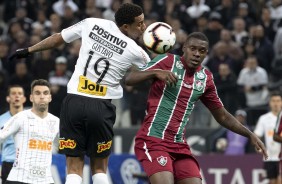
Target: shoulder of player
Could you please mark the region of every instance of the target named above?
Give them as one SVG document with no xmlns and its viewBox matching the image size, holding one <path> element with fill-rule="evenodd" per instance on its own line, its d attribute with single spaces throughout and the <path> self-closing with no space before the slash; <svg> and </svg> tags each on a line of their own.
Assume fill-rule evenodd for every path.
<svg viewBox="0 0 282 184">
<path fill-rule="evenodd" d="M 6 119 L 11 117 L 10 111 L 8 111 L 0 115 L 0 122 L 3 121 L 7 120 Z"/>
<path fill-rule="evenodd" d="M 268 113 L 263 114 L 259 117 L 259 121 L 264 121 L 262 120 L 268 119 L 272 117 L 272 113 L 270 112 L 266 112 Z M 268 123 L 268 122 L 267 121 L 267 123 Z"/>
</svg>

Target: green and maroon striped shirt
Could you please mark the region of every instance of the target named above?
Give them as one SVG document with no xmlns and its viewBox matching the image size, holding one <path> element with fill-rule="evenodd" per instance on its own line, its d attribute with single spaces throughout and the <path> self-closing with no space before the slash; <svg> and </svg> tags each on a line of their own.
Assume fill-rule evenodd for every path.
<svg viewBox="0 0 282 184">
<path fill-rule="evenodd" d="M 195 71 L 191 71 L 180 56 L 168 54 L 158 56 L 147 64 L 142 70 L 154 70 L 159 69 L 166 70 L 170 70 L 178 76 L 178 82 L 176 87 L 174 86 L 170 87 L 162 81 L 158 80 L 153 81 L 149 94 L 147 104 L 147 113 L 144 119 L 142 126 L 136 137 L 144 140 L 148 140 L 153 137 L 158 138 L 170 143 L 187 143 L 184 136 L 185 132 L 185 128 L 188 122 L 191 113 L 194 107 L 195 102 L 200 99 L 207 108 L 211 110 L 222 107 L 223 105 L 217 94 L 217 91 L 213 81 L 212 73 L 205 68 L 201 66 Z"/>
</svg>

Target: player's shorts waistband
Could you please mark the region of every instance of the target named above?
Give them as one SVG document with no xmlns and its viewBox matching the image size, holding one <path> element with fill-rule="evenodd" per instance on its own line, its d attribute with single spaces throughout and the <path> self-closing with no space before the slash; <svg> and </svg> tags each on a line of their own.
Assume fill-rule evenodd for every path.
<svg viewBox="0 0 282 184">
<path fill-rule="evenodd" d="M 113 100 L 111 99 L 107 99 L 97 98 L 93 98 L 85 96 L 75 94 L 71 94 L 70 93 L 66 94 L 69 96 L 73 96 L 81 98 L 90 99 L 94 99 L 98 100 L 111 102 Z"/>
</svg>

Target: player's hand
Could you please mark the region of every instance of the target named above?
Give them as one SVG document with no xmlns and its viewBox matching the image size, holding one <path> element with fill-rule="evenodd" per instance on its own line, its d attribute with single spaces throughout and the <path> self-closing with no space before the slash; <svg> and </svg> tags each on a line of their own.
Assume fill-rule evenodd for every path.
<svg viewBox="0 0 282 184">
<path fill-rule="evenodd" d="M 268 158 L 268 156 L 264 143 L 258 138 L 260 137 L 257 137 L 253 132 L 250 137 L 250 139 L 252 143 L 255 147 L 255 150 L 259 153 L 263 154 L 265 160 L 269 159 Z"/>
<path fill-rule="evenodd" d="M 12 54 L 9 58 L 11 60 L 15 58 L 17 59 L 24 58 L 28 57 L 30 54 L 28 50 L 28 48 L 19 48 L 21 49 L 17 49 L 16 52 Z"/>
<path fill-rule="evenodd" d="M 156 70 L 157 74 L 156 72 L 156 78 L 158 78 L 158 79 L 163 81 L 169 86 L 176 86 L 178 80 L 176 75 L 170 71 L 166 70 Z"/>
</svg>

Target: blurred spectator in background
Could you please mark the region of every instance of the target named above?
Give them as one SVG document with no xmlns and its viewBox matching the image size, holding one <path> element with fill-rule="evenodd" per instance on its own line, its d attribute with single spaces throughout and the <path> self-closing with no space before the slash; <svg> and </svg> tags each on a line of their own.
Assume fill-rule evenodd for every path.
<svg viewBox="0 0 282 184">
<path fill-rule="evenodd" d="M 27 10 L 25 8 L 21 7 L 16 10 L 16 14 L 14 18 L 12 18 L 9 22 L 9 26 L 10 24 L 9 28 L 10 30 L 11 25 L 15 23 L 19 23 L 19 24 L 24 31 L 28 34 L 32 33 L 31 32 L 31 29 L 33 21 L 33 20 L 27 17 Z"/>
<path fill-rule="evenodd" d="M 240 71 L 243 67 L 244 57 L 244 53 L 241 47 L 233 40 L 232 41 L 232 36 L 231 31 L 226 29 L 222 29 L 220 35 L 220 42 L 222 42 L 226 43 L 226 46 L 227 54 L 234 62 L 234 66 L 232 69 L 234 73 L 235 73 L 237 77 Z"/>
<path fill-rule="evenodd" d="M 219 96 L 226 109 L 232 114 L 234 114 L 235 110 L 236 110 L 238 105 L 236 100 L 233 99 L 237 97 L 237 85 L 236 83 L 237 79 L 235 75 L 231 72 L 228 64 L 225 64 L 223 63 L 219 65 L 219 71 L 214 76 L 214 80 L 215 84 L 217 87 L 218 96 Z"/>
<path fill-rule="evenodd" d="M 51 26 L 50 30 L 49 35 L 51 35 L 57 32 L 61 31 L 62 27 L 61 29 L 61 21 L 62 21 L 60 16 L 58 14 L 54 13 L 50 15 Z"/>
<path fill-rule="evenodd" d="M 0 70 L 4 70 L 10 74 L 13 73 L 13 69 L 14 67 L 10 61 L 8 60 L 8 56 L 9 48 L 8 43 L 2 38 L 0 38 Z"/>
<path fill-rule="evenodd" d="M 270 70 L 271 64 L 274 58 L 274 52 L 272 43 L 265 36 L 264 32 L 264 28 L 260 25 L 256 25 L 254 28 L 254 32 L 252 36 L 253 43 L 255 47 L 255 54 L 257 57 L 259 66 L 263 68 L 268 72 L 270 72 Z"/>
<path fill-rule="evenodd" d="M 81 44 L 81 40 L 76 40 L 72 42 L 71 42 L 69 46 L 69 54 L 67 54 L 67 69 L 72 72 L 74 71 L 76 63 L 77 60 L 79 55 Z"/>
<path fill-rule="evenodd" d="M 63 29 L 75 24 L 78 22 L 79 22 L 79 20 L 77 16 L 75 15 L 75 11 L 73 11 L 73 9 L 68 5 L 67 4 L 64 8 L 64 12 L 62 16 L 61 15 L 62 21 L 61 28 Z"/>
<path fill-rule="evenodd" d="M 37 9 L 37 14 L 36 21 L 32 23 L 32 29 L 37 29 L 35 28 L 41 27 L 42 29 L 42 33 L 40 34 L 44 37 L 48 36 L 47 35 L 50 31 L 51 25 L 52 25 L 51 21 L 47 18 L 46 13 L 45 14 L 44 10 L 40 9 L 38 11 Z"/>
<path fill-rule="evenodd" d="M 227 142 L 227 146 L 224 152 L 227 155 L 244 155 L 246 152 L 248 143 L 248 139 L 245 137 L 235 133 L 229 130 L 227 130 L 226 135 Z M 240 109 L 235 112 L 235 118 L 241 123 L 245 126 L 247 126 L 247 121 L 246 123 L 247 118 L 247 114 L 246 111 Z"/>
<path fill-rule="evenodd" d="M 193 0 L 192 6 L 189 6 L 186 11 L 189 16 L 193 19 L 197 19 L 199 17 L 204 13 L 206 12 L 210 12 L 210 7 L 206 5 L 204 0 Z"/>
<path fill-rule="evenodd" d="M 15 17 L 16 13 L 15 9 L 16 10 L 19 10 L 17 9 L 21 8 L 25 9 L 27 14 L 23 17 L 34 18 L 36 14 L 34 13 L 35 9 L 34 7 L 36 7 L 34 3 L 36 2 L 36 1 L 26 0 L 14 0 L 12 1 L 8 0 L 4 0 L 0 2 L 5 2 L 3 3 L 4 7 L 3 18 L 5 22 L 9 22 L 11 19 Z M 38 1 L 42 1 L 43 0 L 38 0 Z M 53 0 L 49 0 L 51 1 Z"/>
<path fill-rule="evenodd" d="M 214 147 L 215 151 L 219 153 L 223 153 L 227 155 L 243 155 L 246 153 L 248 145 L 248 138 L 247 138 L 229 130 L 223 127 L 221 127 L 212 138 L 216 138 Z M 246 120 L 247 118 L 247 112 L 241 109 L 237 109 L 234 115 L 234 116 L 242 125 L 247 126 Z"/>
<path fill-rule="evenodd" d="M 60 56 L 56 58 L 55 63 L 55 70 L 53 70 L 49 73 L 48 78 L 48 80 L 51 85 L 52 102 L 50 103 L 49 108 L 49 112 L 53 114 L 58 117 L 60 116 L 60 110 L 61 104 L 64 98 L 67 94 L 67 84 L 69 81 L 71 77 L 72 74 L 73 73 L 68 70 L 67 69 L 67 60 L 64 56 Z"/>
<path fill-rule="evenodd" d="M 114 17 L 115 13 L 122 3 L 122 1 L 120 0 L 114 0 L 109 8 L 106 9 L 102 14 L 104 19 L 106 19 L 114 21 L 115 19 Z"/>
<path fill-rule="evenodd" d="M 236 61 L 235 61 L 229 57 L 228 52 L 228 48 L 227 50 L 228 45 L 224 42 L 220 41 L 221 42 L 216 43 L 213 48 L 212 50 L 212 54 L 210 54 L 210 57 L 207 62 L 206 65 L 210 71 L 214 74 L 217 74 L 219 70 L 219 65 L 222 64 L 227 64 L 233 73 L 234 69 L 235 71 L 236 65 Z"/>
<path fill-rule="evenodd" d="M 265 35 L 267 38 L 268 39 L 273 43 L 274 39 L 277 29 L 278 26 L 275 20 L 271 18 L 270 11 L 268 8 L 263 8 L 261 12 L 259 24 L 263 26 Z"/>
<path fill-rule="evenodd" d="M 33 79 L 33 77 L 27 67 L 26 63 L 20 60 L 16 63 L 15 70 L 15 74 L 13 74 L 10 78 L 9 84 L 12 85 L 19 85 L 23 87 L 25 92 L 25 96 L 27 100 L 25 105 L 28 107 L 29 106 L 31 106 L 31 103 L 29 99 L 30 91 L 30 85 Z"/>
<path fill-rule="evenodd" d="M 267 113 L 260 116 L 254 131 L 255 134 L 262 138 L 264 137 L 264 140 L 267 151 L 269 155 L 268 159 L 264 161 L 264 168 L 266 171 L 268 180 L 269 179 L 269 184 L 279 184 L 281 183 L 281 179 L 279 175 L 279 160 L 280 162 L 279 154 L 281 150 L 281 144 L 273 140 L 274 131 L 277 119 L 278 114 L 281 110 L 282 106 L 282 100 L 280 92 L 271 92 L 269 103 L 270 111 Z"/>
<path fill-rule="evenodd" d="M 64 16 L 64 14 L 66 10 L 67 9 L 65 9 L 67 5 L 73 12 L 77 12 L 79 9 L 75 2 L 72 1 L 74 0 L 59 0 L 53 4 L 52 7 L 54 12 L 60 16 Z"/>
<path fill-rule="evenodd" d="M 223 28 L 222 23 L 221 25 L 221 20 L 222 16 L 217 12 L 212 12 L 209 16 L 208 22 L 208 26 L 207 27 L 204 31 L 204 34 L 208 37 L 209 41 L 209 48 L 211 49 L 220 39 L 220 33 Z"/>
<path fill-rule="evenodd" d="M 237 17 L 243 18 L 242 19 L 245 21 L 246 27 L 247 30 L 250 25 L 254 24 L 255 20 L 249 15 L 249 11 L 248 7 L 249 8 L 247 3 L 243 2 L 241 2 L 240 4 L 239 2 L 237 13 Z"/>
<path fill-rule="evenodd" d="M 267 85 L 269 81 L 268 80 L 268 76 L 266 70 L 258 65 L 257 58 L 254 56 L 252 56 L 246 59 L 246 67 L 242 69 L 239 75 L 237 82 L 240 88 L 240 92 L 244 93 L 246 97 L 246 103 L 247 107 L 256 107 L 266 105 L 268 102 L 268 92 Z"/>
<path fill-rule="evenodd" d="M 269 9 L 271 14 L 271 18 L 274 19 L 282 19 L 282 9 L 281 0 L 270 0 L 266 2 L 267 5 Z"/>
<path fill-rule="evenodd" d="M 49 72 L 55 69 L 55 57 L 53 53 L 52 55 L 53 50 L 47 50 L 39 53 L 39 57 L 35 60 L 32 68 L 32 72 L 35 78 L 47 79 L 48 77 Z"/>
<path fill-rule="evenodd" d="M 234 2 L 231 0 L 221 0 L 221 1 L 220 5 L 216 6 L 214 9 L 214 11 L 218 12 L 222 17 L 221 21 L 222 25 L 226 28 L 230 28 L 231 27 L 230 23 L 230 19 L 231 20 L 235 17 L 236 13 L 236 7 L 234 6 Z"/>
<path fill-rule="evenodd" d="M 6 74 L 5 70 L 1 69 L 0 72 L 0 114 L 4 113 L 8 108 L 6 101 L 6 96 L 7 90 L 9 83 L 9 79 L 7 73 Z"/>
<path fill-rule="evenodd" d="M 244 20 L 245 19 L 239 18 L 241 17 L 237 17 L 233 19 L 232 31 L 232 35 L 233 39 L 239 46 L 243 46 L 244 42 L 244 38 L 245 40 L 248 36 L 248 32 L 246 30 L 246 24 Z"/>
</svg>

